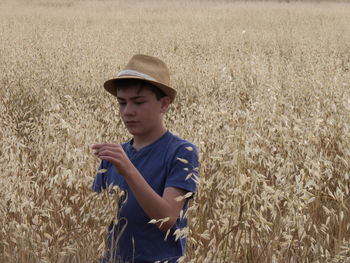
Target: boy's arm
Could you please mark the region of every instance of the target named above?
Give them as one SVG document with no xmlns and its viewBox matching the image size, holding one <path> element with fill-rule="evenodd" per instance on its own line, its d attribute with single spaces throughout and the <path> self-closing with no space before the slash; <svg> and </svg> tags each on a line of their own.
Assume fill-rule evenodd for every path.
<svg viewBox="0 0 350 263">
<path fill-rule="evenodd" d="M 129 159 L 125 153 L 121 145 L 111 144 L 98 144 L 91 147 L 96 150 L 95 155 L 102 160 L 105 160 L 113 163 L 118 173 L 124 177 L 127 183 L 133 192 L 138 202 L 147 215 L 152 219 L 161 219 L 170 218 L 163 223 L 158 223 L 157 226 L 162 231 L 166 231 L 172 227 L 178 218 L 186 200 L 176 201 L 175 199 L 186 194 L 186 191 L 175 187 L 166 187 L 162 196 L 161 196 L 153 190 Z"/>
<path fill-rule="evenodd" d="M 175 223 L 178 218 L 183 207 L 185 203 L 185 200 L 177 201 L 175 200 L 177 197 L 185 195 L 186 191 L 178 188 L 172 187 L 167 187 L 164 191 L 163 196 L 161 196 L 152 189 L 135 167 L 136 172 L 131 172 L 127 175 L 124 176 L 129 186 L 133 192 L 138 202 L 148 216 L 152 219 L 161 219 L 170 218 L 162 224 L 158 223 L 157 226 L 162 231 L 166 231 L 172 227 Z"/>
</svg>

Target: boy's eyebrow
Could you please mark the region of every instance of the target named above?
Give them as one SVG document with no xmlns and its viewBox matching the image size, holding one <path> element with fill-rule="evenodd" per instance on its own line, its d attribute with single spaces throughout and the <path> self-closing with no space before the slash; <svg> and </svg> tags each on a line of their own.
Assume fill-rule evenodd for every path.
<svg viewBox="0 0 350 263">
<path fill-rule="evenodd" d="M 133 100 L 140 99 L 140 98 L 144 98 L 147 96 L 139 95 L 137 96 L 132 97 L 129 99 Z M 125 98 L 119 97 L 117 95 L 117 99 L 120 100 L 127 100 Z"/>
</svg>

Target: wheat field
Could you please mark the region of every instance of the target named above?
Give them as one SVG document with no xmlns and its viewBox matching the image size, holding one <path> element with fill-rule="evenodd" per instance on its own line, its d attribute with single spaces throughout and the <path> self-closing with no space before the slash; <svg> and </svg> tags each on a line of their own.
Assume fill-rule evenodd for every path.
<svg viewBox="0 0 350 263">
<path fill-rule="evenodd" d="M 188 236 L 187 251 L 181 262 L 203 263 L 262 262 L 350 262 L 350 190 L 350 2 L 269 2 L 137 0 L 127 1 L 21 0 L 0 2 L 0 247 L 0 262 L 97 262 L 104 251 L 107 226 L 114 219 L 119 193 L 96 195 L 90 189 L 99 164 L 91 149 L 92 144 L 102 142 L 124 142 L 130 138 L 118 116 L 117 101 L 102 89 L 103 82 L 116 75 L 134 54 L 140 53 L 161 57 L 170 68 L 172 86 L 178 90 L 178 96 L 166 116 L 166 126 L 176 134 L 195 143 L 200 153 L 199 191 L 191 203 L 188 213 L 189 227 L 179 234 Z"/>
</svg>

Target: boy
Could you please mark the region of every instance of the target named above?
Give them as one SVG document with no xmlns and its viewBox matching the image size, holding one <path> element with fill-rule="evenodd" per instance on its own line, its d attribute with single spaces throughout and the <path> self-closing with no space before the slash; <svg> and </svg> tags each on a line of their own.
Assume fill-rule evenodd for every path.
<svg viewBox="0 0 350 263">
<path fill-rule="evenodd" d="M 195 178 L 198 170 L 198 153 L 194 145 L 173 135 L 166 127 L 163 121 L 163 116 L 176 95 L 176 91 L 169 86 L 170 79 L 169 72 L 164 62 L 154 57 L 143 55 L 135 55 L 118 75 L 117 78 L 106 81 L 104 86 L 107 91 L 116 96 L 119 104 L 119 113 L 129 133 L 133 136 L 130 141 L 122 144 L 114 144 L 106 143 L 92 145 L 96 155 L 101 161 L 99 169 L 107 169 L 105 173 L 96 175 L 93 185 L 93 190 L 99 192 L 110 185 L 117 185 L 127 193 L 120 203 L 118 214 L 118 223 L 109 225 L 108 250 L 103 262 L 133 262 L 137 263 L 156 262 L 175 262 L 184 255 L 186 242 L 185 238 L 175 239 L 174 232 L 187 226 L 187 219 L 180 217 L 180 211 L 186 212 L 189 198 L 177 198 L 196 192 Z M 149 223 L 152 219 L 156 220 L 156 224 Z M 193 172 L 193 176 L 188 175 Z"/>
</svg>

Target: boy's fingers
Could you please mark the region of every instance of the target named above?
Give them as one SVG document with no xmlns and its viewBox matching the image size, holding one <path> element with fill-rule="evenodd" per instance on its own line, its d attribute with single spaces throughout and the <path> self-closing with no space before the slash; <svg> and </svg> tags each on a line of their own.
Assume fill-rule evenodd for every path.
<svg viewBox="0 0 350 263">
<path fill-rule="evenodd" d="M 97 150 L 101 148 L 102 146 L 102 144 L 95 144 L 90 147 L 93 149 L 97 149 Z"/>
<path fill-rule="evenodd" d="M 100 157 L 103 156 L 111 156 L 111 157 L 119 159 L 123 157 L 123 156 L 122 152 L 118 149 L 112 148 L 108 148 L 106 147 L 101 150 L 97 152 L 99 153 L 95 154 Z"/>
<path fill-rule="evenodd" d="M 110 145 L 112 146 L 108 145 L 103 146 L 105 147 L 99 149 L 99 151 L 103 151 L 105 150 L 115 152 L 119 152 L 123 149 L 117 145 Z"/>
<path fill-rule="evenodd" d="M 96 144 L 92 145 L 92 149 L 99 149 L 105 146 L 112 147 L 118 146 L 119 148 L 120 144 L 107 143 L 103 143 L 101 144 Z"/>
</svg>

